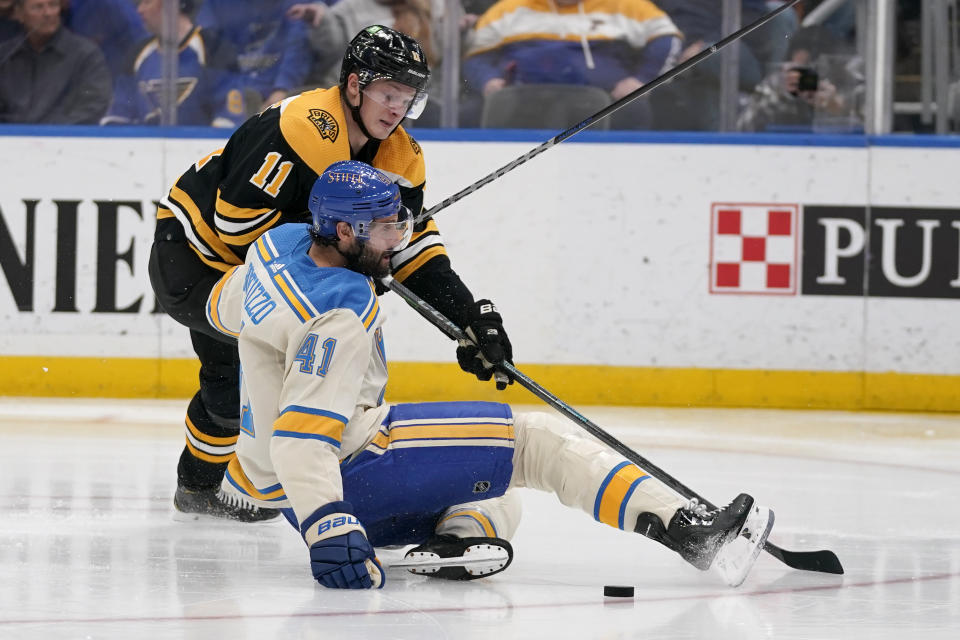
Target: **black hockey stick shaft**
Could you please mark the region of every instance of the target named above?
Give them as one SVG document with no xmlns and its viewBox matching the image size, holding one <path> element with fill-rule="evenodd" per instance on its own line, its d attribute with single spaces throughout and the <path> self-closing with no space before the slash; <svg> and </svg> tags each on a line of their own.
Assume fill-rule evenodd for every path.
<svg viewBox="0 0 960 640">
<path fill-rule="evenodd" d="M 710 509 L 717 509 L 714 505 L 617 439 L 509 363 L 505 361 L 497 365 L 519 384 L 577 424 L 582 428 L 685 498 L 695 498 Z M 785 564 L 795 569 L 838 574 L 843 574 L 843 569 L 836 555 L 830 550 L 810 551 L 791 551 L 780 548 L 768 540 L 765 545 L 765 550 Z M 389 276 L 382 281 L 384 285 L 395 292 L 425 318 L 450 338 L 457 341 L 471 341 L 461 329 L 428 303 Z"/>
<path fill-rule="evenodd" d="M 714 54 L 728 45 L 740 39 L 768 22 L 781 13 L 791 8 L 803 0 L 788 0 L 788 2 L 729 35 L 680 64 L 672 68 L 639 88 L 624 96 L 592 115 L 558 134 L 549 140 L 456 193 L 418 215 L 415 222 L 421 222 L 506 174 L 552 147 L 571 137 L 637 99 L 651 92 Z"/>
</svg>

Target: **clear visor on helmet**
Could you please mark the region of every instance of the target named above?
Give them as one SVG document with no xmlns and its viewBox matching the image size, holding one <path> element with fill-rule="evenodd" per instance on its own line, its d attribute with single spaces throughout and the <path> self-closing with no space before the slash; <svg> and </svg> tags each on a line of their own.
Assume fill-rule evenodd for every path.
<svg viewBox="0 0 960 640">
<path fill-rule="evenodd" d="M 428 96 L 426 92 L 418 92 L 411 87 L 397 83 L 375 82 L 363 89 L 364 96 L 377 104 L 393 111 L 400 111 L 405 112 L 405 118 L 416 119 L 422 114 L 427 102 Z"/>
<path fill-rule="evenodd" d="M 376 219 L 365 225 L 358 225 L 359 229 L 355 228 L 356 235 L 377 251 L 399 251 L 405 248 L 409 242 L 413 231 L 414 220 L 409 208 L 401 206 L 395 219 L 390 218 Z"/>
</svg>

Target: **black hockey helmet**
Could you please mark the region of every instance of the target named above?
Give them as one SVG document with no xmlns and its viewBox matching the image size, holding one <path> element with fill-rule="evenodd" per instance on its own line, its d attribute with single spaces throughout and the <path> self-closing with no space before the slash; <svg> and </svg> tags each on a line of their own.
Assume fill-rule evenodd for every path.
<svg viewBox="0 0 960 640">
<path fill-rule="evenodd" d="M 384 79 L 392 80 L 414 88 L 418 95 L 424 94 L 430 76 L 430 72 L 424 51 L 416 40 L 391 28 L 380 25 L 373 25 L 363 29 L 352 39 L 345 52 L 340 73 L 340 90 L 345 90 L 348 76 L 353 72 L 358 75 L 361 90 L 374 81 Z"/>
</svg>

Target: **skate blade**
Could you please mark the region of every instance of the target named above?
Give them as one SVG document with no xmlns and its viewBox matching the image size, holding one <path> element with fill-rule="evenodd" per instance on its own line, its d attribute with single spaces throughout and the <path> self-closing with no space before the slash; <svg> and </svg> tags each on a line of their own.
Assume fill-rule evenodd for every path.
<svg viewBox="0 0 960 640">
<path fill-rule="evenodd" d="M 735 587 L 741 585 L 746 578 L 763 548 L 774 523 L 775 517 L 773 511 L 766 507 L 754 505 L 738 536 L 723 546 L 717 554 L 711 567 L 728 586 Z"/>
<path fill-rule="evenodd" d="M 239 524 L 251 526 L 271 525 L 285 520 L 281 514 L 269 519 L 250 522 L 245 522 L 238 520 L 214 515 L 180 511 L 175 508 L 171 512 L 170 518 L 175 522 L 184 523 L 198 523 L 206 524 L 210 523 L 231 524 Z"/>
<path fill-rule="evenodd" d="M 505 566 L 509 560 L 509 554 L 503 547 L 492 545 L 483 544 L 467 547 L 462 556 L 443 558 L 434 553 L 428 552 L 411 552 L 403 560 L 389 564 L 390 568 L 405 568 L 413 573 L 426 575 L 437 572 L 444 568 L 453 567 L 463 567 L 469 574 L 478 576 L 492 573 L 499 570 Z"/>
</svg>

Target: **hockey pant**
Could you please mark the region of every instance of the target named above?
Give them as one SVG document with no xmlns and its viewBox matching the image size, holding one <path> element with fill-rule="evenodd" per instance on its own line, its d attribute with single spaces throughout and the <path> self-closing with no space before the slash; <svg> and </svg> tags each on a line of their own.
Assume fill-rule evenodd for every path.
<svg viewBox="0 0 960 640">
<path fill-rule="evenodd" d="M 449 508 L 441 517 L 436 532 L 462 537 L 493 536 L 510 539 L 518 526 L 521 513 L 521 504 L 513 488 L 526 487 L 554 493 L 564 505 L 582 510 L 600 522 L 622 530 L 633 531 L 638 516 L 643 512 L 655 512 L 667 526 L 676 511 L 687 502 L 679 495 L 606 446 L 587 437 L 574 427 L 548 414 L 535 412 L 515 415 L 515 446 L 513 458 L 513 472 L 507 492 L 502 497 L 463 504 Z"/>
<path fill-rule="evenodd" d="M 602 523 L 631 532 L 640 513 L 655 512 L 666 525 L 686 500 L 604 445 L 584 436 L 575 428 L 546 413 L 525 413 L 517 415 L 510 426 L 510 407 L 496 403 L 456 402 L 404 404 L 392 406 L 379 437 L 353 461 L 341 466 L 345 500 L 350 502 L 374 546 L 419 544 L 435 533 L 511 539 L 521 519 L 520 502 L 513 488 L 526 487 L 554 493 L 564 505 L 580 509 Z M 428 424 L 432 438 L 423 437 Z"/>
<path fill-rule="evenodd" d="M 239 429 L 239 358 L 235 341 L 210 327 L 206 318 L 205 306 L 210 290 L 223 274 L 205 265 L 188 245 L 178 221 L 168 219 L 159 220 L 149 262 L 150 280 L 160 305 L 172 318 L 190 329 L 191 342 L 201 364 L 199 375 L 199 389 L 189 404 L 185 421 L 186 442 L 178 466 L 178 483 L 193 490 L 219 486 L 229 460 L 233 457 Z"/>
</svg>

